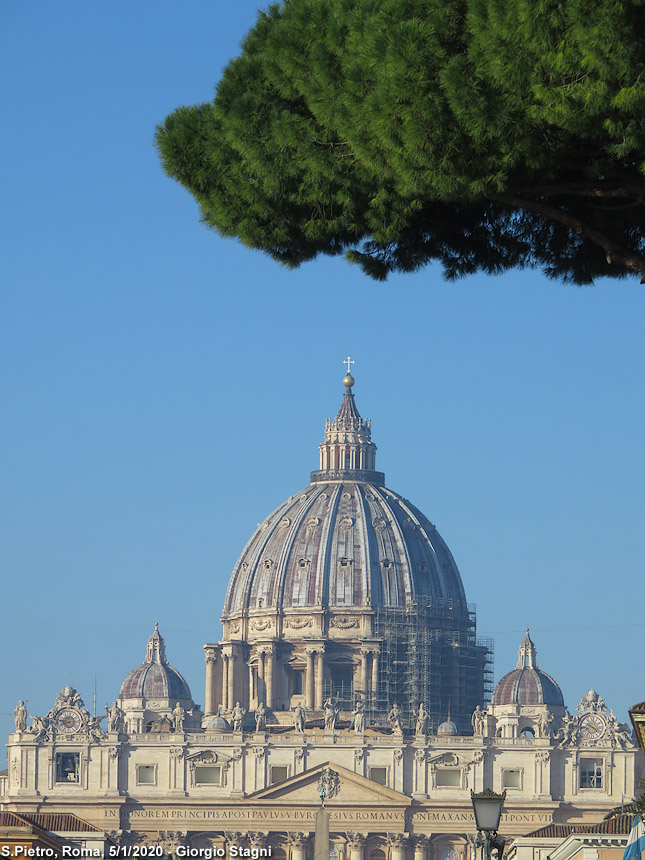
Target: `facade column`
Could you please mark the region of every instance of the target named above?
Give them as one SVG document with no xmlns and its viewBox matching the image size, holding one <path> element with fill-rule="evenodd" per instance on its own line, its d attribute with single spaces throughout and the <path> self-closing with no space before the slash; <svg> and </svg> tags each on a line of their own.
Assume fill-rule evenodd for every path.
<svg viewBox="0 0 645 860">
<path fill-rule="evenodd" d="M 217 705 L 215 701 L 215 679 L 216 657 L 214 649 L 205 649 L 206 676 L 205 679 L 205 699 L 204 710 L 206 716 L 215 714 Z"/>
<path fill-rule="evenodd" d="M 362 695 L 367 698 L 368 692 L 368 667 L 367 663 L 369 655 L 369 651 L 362 650 L 360 655 L 361 659 L 360 666 L 360 682 Z"/>
<path fill-rule="evenodd" d="M 258 650 L 257 655 L 257 697 L 258 703 L 266 704 L 265 668 L 265 654 L 264 650 Z"/>
<path fill-rule="evenodd" d="M 305 690 L 305 705 L 306 709 L 311 710 L 314 708 L 315 698 L 314 659 L 314 655 L 315 653 L 313 649 L 306 649 L 306 676 L 305 681 L 306 685 Z"/>
<path fill-rule="evenodd" d="M 235 658 L 236 656 L 232 651 L 229 657 L 228 686 L 228 708 L 229 710 L 233 709 L 235 702 L 234 698 L 235 694 L 234 679 L 235 681 Z"/>
<path fill-rule="evenodd" d="M 387 840 L 391 850 L 390 856 L 390 860 L 405 860 L 405 853 L 407 838 L 404 834 L 387 834 Z"/>
<path fill-rule="evenodd" d="M 222 706 L 225 711 L 229 710 L 228 693 L 229 688 L 228 681 L 230 669 L 229 662 L 229 654 L 224 654 L 222 658 L 223 660 L 223 671 L 222 694 Z"/>
<path fill-rule="evenodd" d="M 322 710 L 324 699 L 323 691 L 324 673 L 324 644 L 323 646 L 319 646 L 316 661 L 317 664 L 315 692 L 315 710 Z"/>
<path fill-rule="evenodd" d="M 298 832 L 294 833 L 287 833 L 289 843 L 291 850 L 291 860 L 306 860 L 306 848 L 309 836 L 307 834 Z"/>
<path fill-rule="evenodd" d="M 427 852 L 427 837 L 423 836 L 418 836 L 420 837 L 416 837 L 414 845 L 414 860 L 426 860 Z"/>
<path fill-rule="evenodd" d="M 347 842 L 349 849 L 349 860 L 364 860 L 364 856 L 365 836 L 351 832 L 346 833 Z"/>
<path fill-rule="evenodd" d="M 378 693 L 379 664 L 379 654 L 375 650 L 372 654 L 372 673 L 371 684 L 372 690 L 371 689 L 373 701 L 377 697 Z"/>
<path fill-rule="evenodd" d="M 275 652 L 273 646 L 268 646 L 265 653 L 266 665 L 265 685 L 266 687 L 266 708 L 273 708 L 273 679 L 274 657 Z"/>
</svg>

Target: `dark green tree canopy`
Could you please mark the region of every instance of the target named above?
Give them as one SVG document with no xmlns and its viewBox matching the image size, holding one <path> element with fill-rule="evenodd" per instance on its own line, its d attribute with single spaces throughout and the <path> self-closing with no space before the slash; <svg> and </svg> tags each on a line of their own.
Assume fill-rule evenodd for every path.
<svg viewBox="0 0 645 860">
<path fill-rule="evenodd" d="M 157 130 L 157 143 L 166 172 L 189 189 L 199 203 L 204 223 L 291 266 L 323 254 L 344 254 L 375 279 L 394 271 L 412 271 L 437 259 L 450 279 L 479 270 L 494 273 L 515 267 L 540 267 L 549 276 L 584 285 L 599 276 L 645 275 L 645 0 L 287 0 L 264 11 L 243 43 L 242 54 L 226 67 L 213 103 L 177 109 Z"/>
</svg>

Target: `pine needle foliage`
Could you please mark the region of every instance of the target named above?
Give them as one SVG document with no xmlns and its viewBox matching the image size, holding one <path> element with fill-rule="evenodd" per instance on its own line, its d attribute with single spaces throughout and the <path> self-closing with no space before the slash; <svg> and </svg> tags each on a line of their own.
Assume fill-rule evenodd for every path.
<svg viewBox="0 0 645 860">
<path fill-rule="evenodd" d="M 213 103 L 176 109 L 157 129 L 156 141 L 164 169 L 196 197 L 205 224 L 292 267 L 323 254 L 343 254 L 372 278 L 384 279 L 392 272 L 410 272 L 438 260 L 449 280 L 478 271 L 494 274 L 513 268 L 534 267 L 561 281 L 587 285 L 600 276 L 645 275 L 645 0 L 285 0 L 263 12 L 222 75 Z"/>
</svg>

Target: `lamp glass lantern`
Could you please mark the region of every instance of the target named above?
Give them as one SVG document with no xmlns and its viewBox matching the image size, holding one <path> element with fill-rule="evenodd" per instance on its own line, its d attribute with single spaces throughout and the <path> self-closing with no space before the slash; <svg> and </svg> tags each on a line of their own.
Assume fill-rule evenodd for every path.
<svg viewBox="0 0 645 860">
<path fill-rule="evenodd" d="M 494 832 L 498 832 L 502 809 L 506 795 L 506 790 L 502 794 L 498 794 L 487 788 L 485 791 L 475 794 L 471 789 L 471 799 L 473 807 L 477 829 L 486 833 Z"/>
</svg>

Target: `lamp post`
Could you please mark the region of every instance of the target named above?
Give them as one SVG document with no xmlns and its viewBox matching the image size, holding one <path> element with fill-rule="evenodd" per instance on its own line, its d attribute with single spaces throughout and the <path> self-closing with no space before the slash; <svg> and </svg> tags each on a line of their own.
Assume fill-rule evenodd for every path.
<svg viewBox="0 0 645 860">
<path fill-rule="evenodd" d="M 471 797 L 478 834 L 475 847 L 483 846 L 484 852 L 484 860 L 491 860 L 493 850 L 497 850 L 497 860 L 502 860 L 505 840 L 497 835 L 503 806 L 506 795 L 506 791 L 499 795 L 488 788 L 482 792 L 476 794 L 471 789 Z"/>
</svg>

